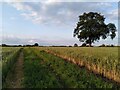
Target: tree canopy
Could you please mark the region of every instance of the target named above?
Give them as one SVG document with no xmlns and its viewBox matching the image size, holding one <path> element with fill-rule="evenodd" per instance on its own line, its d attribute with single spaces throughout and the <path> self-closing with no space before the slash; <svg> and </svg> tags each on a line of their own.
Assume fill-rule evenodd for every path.
<svg viewBox="0 0 120 90">
<path fill-rule="evenodd" d="M 78 47 L 78 43 L 77 45 L 75 42 L 74 47 Z"/>
<path fill-rule="evenodd" d="M 100 40 L 100 38 L 105 39 L 109 36 L 112 38 L 110 39 L 114 39 L 116 35 L 115 31 L 116 33 L 117 29 L 116 31 L 116 27 L 113 23 L 105 24 L 104 20 L 105 22 L 105 17 L 99 13 L 95 12 L 91 12 L 87 13 L 83 13 L 85 14 L 79 16 L 79 20 L 75 29 L 74 30 L 74 38 L 76 35 L 78 39 L 80 39 L 78 40 L 87 44 L 89 44 L 89 46 L 96 41 Z"/>
<path fill-rule="evenodd" d="M 35 43 L 34 46 L 39 46 L 39 44 L 37 43 Z"/>
</svg>

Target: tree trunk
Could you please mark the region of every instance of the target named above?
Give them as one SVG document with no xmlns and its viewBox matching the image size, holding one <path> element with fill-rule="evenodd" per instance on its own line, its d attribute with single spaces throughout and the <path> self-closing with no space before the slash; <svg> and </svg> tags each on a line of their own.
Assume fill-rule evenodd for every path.
<svg viewBox="0 0 120 90">
<path fill-rule="evenodd" d="M 90 38 L 89 47 L 93 46 L 92 45 L 91 39 Z"/>
<path fill-rule="evenodd" d="M 89 47 L 93 46 L 91 45 L 93 44 L 89 43 Z"/>
<path fill-rule="evenodd" d="M 91 36 L 89 36 L 89 47 L 91 47 L 92 43 Z"/>
</svg>

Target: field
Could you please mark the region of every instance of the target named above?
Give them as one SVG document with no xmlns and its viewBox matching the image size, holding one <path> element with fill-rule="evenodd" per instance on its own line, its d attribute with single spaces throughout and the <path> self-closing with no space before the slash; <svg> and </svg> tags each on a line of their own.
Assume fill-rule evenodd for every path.
<svg viewBox="0 0 120 90">
<path fill-rule="evenodd" d="M 118 47 L 3 47 L 2 50 L 2 76 L 3 88 L 120 88 L 120 59 L 118 56 Z"/>
</svg>

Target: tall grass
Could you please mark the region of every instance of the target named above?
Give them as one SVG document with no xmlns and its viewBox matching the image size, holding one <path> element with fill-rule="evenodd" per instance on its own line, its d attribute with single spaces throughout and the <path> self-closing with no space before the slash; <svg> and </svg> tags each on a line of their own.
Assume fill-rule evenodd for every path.
<svg viewBox="0 0 120 90">
<path fill-rule="evenodd" d="M 45 50 L 45 51 L 61 57 L 81 66 L 85 66 L 86 68 L 102 75 L 110 79 L 115 80 L 115 81 L 120 83 L 120 59 L 118 55 L 118 47 L 45 47 L 43 48 L 39 48 L 41 49 Z"/>
</svg>

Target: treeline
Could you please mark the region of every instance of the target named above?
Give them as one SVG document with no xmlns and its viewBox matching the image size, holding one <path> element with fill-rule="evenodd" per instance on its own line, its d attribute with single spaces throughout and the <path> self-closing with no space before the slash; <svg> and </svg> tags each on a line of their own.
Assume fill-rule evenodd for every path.
<svg viewBox="0 0 120 90">
<path fill-rule="evenodd" d="M 99 47 L 118 47 L 114 45 L 113 44 L 109 45 L 108 45 L 103 44 L 98 46 Z M 79 47 L 88 47 L 90 46 L 84 43 Z M 95 47 L 93 46 L 92 46 L 90 47 Z M 76 46 L 75 44 L 74 46 Z"/>
<path fill-rule="evenodd" d="M 22 45 L 11 45 L 4 44 L 0 45 L 0 46 L 5 47 L 22 47 Z"/>
<path fill-rule="evenodd" d="M 35 46 L 42 47 L 47 47 L 42 45 L 40 45 L 37 43 L 33 44 L 35 45 L 10 45 L 4 44 L 0 45 L 0 46 L 5 47 L 37 47 Z M 46 46 L 48 47 L 91 47 L 88 45 L 84 43 L 83 44 L 79 46 L 79 45 L 75 43 L 73 46 L 72 45 L 66 46 L 67 45 L 62 45 L 56 46 L 56 45 Z M 116 46 L 112 44 L 110 45 L 101 44 L 103 45 L 96 46 L 99 47 L 120 47 L 120 46 Z M 97 47 L 95 46 L 91 46 L 92 47 Z"/>
<path fill-rule="evenodd" d="M 40 44 L 36 43 L 33 45 L 10 45 L 4 44 L 0 45 L 0 46 L 5 47 L 29 47 L 40 46 L 38 45 Z"/>
</svg>

